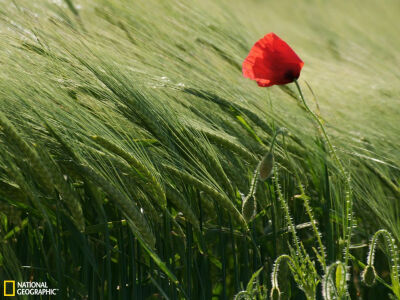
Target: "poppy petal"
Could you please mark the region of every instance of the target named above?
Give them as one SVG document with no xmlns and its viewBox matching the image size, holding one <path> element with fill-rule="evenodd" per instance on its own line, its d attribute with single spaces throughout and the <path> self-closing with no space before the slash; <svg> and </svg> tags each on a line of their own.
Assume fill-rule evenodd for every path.
<svg viewBox="0 0 400 300">
<path fill-rule="evenodd" d="M 259 86 L 266 87 L 274 85 L 286 84 L 292 82 L 300 76 L 300 73 L 304 63 L 285 41 L 281 40 L 275 33 L 269 33 L 254 44 L 245 60 L 244 61 L 242 67 L 243 76 L 256 81 Z"/>
</svg>

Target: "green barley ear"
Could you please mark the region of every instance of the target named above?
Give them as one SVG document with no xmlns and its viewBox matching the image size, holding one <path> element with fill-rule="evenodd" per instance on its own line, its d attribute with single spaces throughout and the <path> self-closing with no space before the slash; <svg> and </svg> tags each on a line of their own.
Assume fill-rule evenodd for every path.
<svg viewBox="0 0 400 300">
<path fill-rule="evenodd" d="M 374 285 L 376 280 L 377 275 L 374 266 L 370 265 L 367 265 L 362 274 L 362 280 L 365 284 L 366 285 L 370 287 Z"/>
<path fill-rule="evenodd" d="M 36 150 L 34 146 L 26 142 L 19 132 L 3 113 L 0 112 L 0 132 L 2 132 L 4 136 L 3 138 L 11 145 L 12 145 L 19 149 L 26 160 L 27 159 L 31 167 L 36 173 L 36 177 L 40 185 L 44 190 L 47 194 L 51 195 L 54 193 L 54 189 L 52 177 L 48 170 L 43 163 Z"/>
<path fill-rule="evenodd" d="M 80 231 L 83 232 L 85 231 L 85 219 L 82 207 L 78 193 L 74 189 L 67 180 L 67 176 L 63 174 L 61 170 L 56 163 L 44 149 L 40 149 L 40 155 L 46 163 L 46 167 L 48 171 L 52 178 L 52 181 L 59 194 L 60 199 L 62 199 L 63 204 L 67 207 L 71 215 L 70 217 L 73 222 Z"/>
<path fill-rule="evenodd" d="M 138 159 L 117 145 L 110 141 L 100 136 L 91 136 L 90 138 L 98 144 L 109 151 L 119 156 L 125 160 L 134 170 L 148 182 L 148 184 L 144 184 L 143 187 L 148 193 L 154 197 L 154 198 L 162 208 L 166 208 L 166 196 L 164 191 L 160 183 L 148 168 Z"/>
<path fill-rule="evenodd" d="M 255 156 L 245 148 L 234 141 L 235 138 L 230 136 L 225 136 L 218 134 L 218 133 L 206 130 L 201 130 L 201 133 L 204 134 L 211 143 L 218 145 L 227 149 L 233 152 L 242 158 L 250 162 L 253 162 L 257 160 Z"/>
<path fill-rule="evenodd" d="M 128 220 L 128 223 L 133 233 L 150 249 L 155 249 L 156 239 L 152 230 L 146 218 L 145 217 L 136 205 L 128 196 L 121 192 L 110 182 L 105 178 L 99 174 L 91 167 L 87 165 L 79 163 L 80 164 L 75 164 L 75 168 L 81 173 L 82 173 L 87 180 L 89 180 L 98 186 L 108 195 L 109 199 L 117 205 Z"/>
<path fill-rule="evenodd" d="M 270 296 L 271 300 L 280 300 L 281 296 L 281 293 L 278 287 L 276 286 L 274 286 L 271 291 L 271 295 Z"/>
<path fill-rule="evenodd" d="M 173 176 L 180 179 L 185 183 L 193 186 L 203 191 L 210 196 L 216 200 L 217 200 L 219 204 L 231 214 L 233 218 L 247 230 L 248 230 L 247 224 L 241 213 L 237 209 L 232 201 L 228 197 L 213 186 L 203 182 L 185 171 L 182 171 L 173 166 L 166 164 L 161 164 L 164 170 Z"/>
<path fill-rule="evenodd" d="M 188 203 L 176 189 L 170 185 L 166 185 L 166 195 L 167 197 L 176 208 L 181 212 L 182 212 L 186 219 L 198 230 L 200 230 L 200 225 L 198 220 L 195 214 L 192 209 Z"/>
</svg>

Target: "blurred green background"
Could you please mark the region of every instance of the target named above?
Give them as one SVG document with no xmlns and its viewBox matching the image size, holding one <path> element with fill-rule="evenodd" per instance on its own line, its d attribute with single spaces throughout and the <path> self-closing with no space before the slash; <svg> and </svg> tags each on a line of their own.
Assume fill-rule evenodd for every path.
<svg viewBox="0 0 400 300">
<path fill-rule="evenodd" d="M 308 196 L 327 251 L 327 262 L 332 263 L 341 257 L 345 218 L 343 181 L 335 163 L 331 160 L 316 128 L 299 103 L 294 86 L 262 88 L 241 76 L 241 64 L 253 44 L 268 32 L 275 32 L 292 47 L 305 63 L 299 82 L 311 108 L 321 116 L 338 154 L 353 179 L 355 227 L 351 253 L 365 264 L 370 236 L 381 227 L 390 231 L 398 244 L 400 237 L 400 158 L 398 137 L 400 133 L 400 28 L 398 24 L 400 2 L 396 0 L 372 1 L 288 1 L 155 1 L 100 0 L 96 1 L 18 1 L 2 0 L 0 8 L 0 179 L 1 226 L 0 231 L 0 279 L 48 281 L 50 286 L 59 287 L 61 299 L 229 299 L 245 288 L 253 272 L 264 266 L 258 280 L 259 291 L 271 290 L 270 275 L 275 258 L 290 251 L 287 223 L 276 193 L 277 187 L 271 179 L 258 185 L 256 218 L 245 227 L 241 214 L 242 196 L 248 193 L 256 165 L 268 150 L 273 135 L 280 126 L 289 129 L 286 138 L 279 137 L 275 150 L 276 170 L 284 197 L 305 248 L 314 262 L 315 238 L 302 202 L 294 196 L 300 193 L 296 173 Z M 361 265 L 354 259 L 348 288 L 353 299 L 387 299 L 390 289 L 381 284 L 369 289 L 360 282 Z M 286 267 L 281 268 L 283 298 L 306 299 Z M 390 285 L 387 247 L 381 247 L 376 256 L 377 274 Z M 317 298 L 322 298 L 319 284 Z"/>
</svg>

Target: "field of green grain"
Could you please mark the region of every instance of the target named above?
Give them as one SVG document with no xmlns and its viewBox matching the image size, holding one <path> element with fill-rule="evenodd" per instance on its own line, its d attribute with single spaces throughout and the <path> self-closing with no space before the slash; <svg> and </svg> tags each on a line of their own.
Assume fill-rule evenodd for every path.
<svg viewBox="0 0 400 300">
<path fill-rule="evenodd" d="M 400 241 L 400 52 L 399 1 L 283 0 L 0 0 L 0 293 L 3 297 L 3 280 L 46 282 L 58 291 L 58 299 L 400 299 L 400 267 L 398 246 Z M 291 46 L 305 63 L 299 80 L 306 102 L 313 113 L 307 111 L 294 84 L 262 88 L 242 75 L 242 62 L 255 42 L 269 32 L 275 32 Z M 257 166 L 269 152 L 274 135 L 272 174 L 266 181 L 258 180 Z M 27 295 L 17 299 L 33 299 Z M 34 299 L 50 299 L 46 295 Z"/>
</svg>

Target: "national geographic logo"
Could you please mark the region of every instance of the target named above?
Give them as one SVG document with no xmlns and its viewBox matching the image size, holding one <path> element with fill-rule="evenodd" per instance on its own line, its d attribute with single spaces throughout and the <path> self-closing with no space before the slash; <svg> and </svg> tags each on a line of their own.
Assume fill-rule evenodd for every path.
<svg viewBox="0 0 400 300">
<path fill-rule="evenodd" d="M 5 280 L 4 283 L 4 296 L 15 296 L 15 281 L 11 280 Z"/>
<path fill-rule="evenodd" d="M 37 282 L 33 281 L 25 282 L 17 282 L 13 280 L 4 280 L 3 287 L 3 295 L 6 297 L 10 297 L 18 295 L 57 295 L 58 289 L 49 288 L 46 282 Z"/>
</svg>

